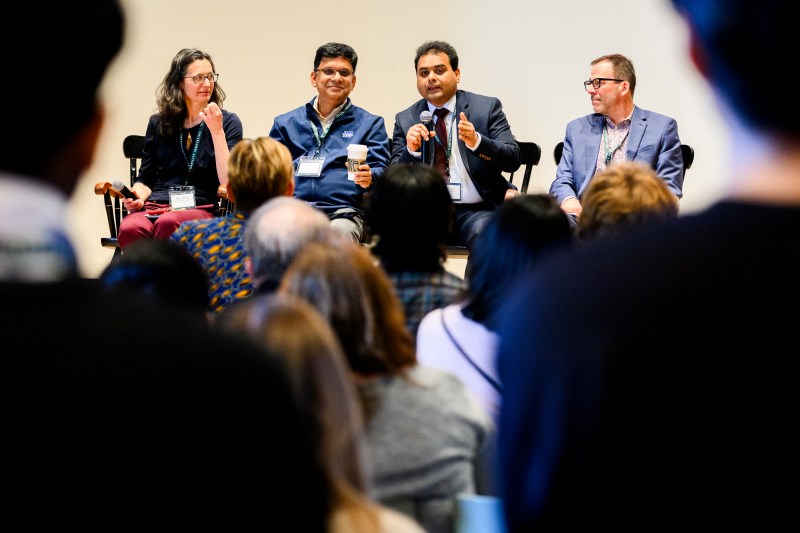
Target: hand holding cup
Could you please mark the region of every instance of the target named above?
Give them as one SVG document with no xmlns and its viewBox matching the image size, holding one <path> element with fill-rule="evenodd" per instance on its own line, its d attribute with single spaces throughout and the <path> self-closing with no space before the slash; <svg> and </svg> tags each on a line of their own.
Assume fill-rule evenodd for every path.
<svg viewBox="0 0 800 533">
<path fill-rule="evenodd" d="M 359 170 L 359 166 L 365 163 L 367 156 L 368 147 L 366 145 L 356 144 L 350 144 L 348 147 L 348 157 L 347 161 L 348 175 L 349 180 L 355 180 L 355 173 Z"/>
</svg>

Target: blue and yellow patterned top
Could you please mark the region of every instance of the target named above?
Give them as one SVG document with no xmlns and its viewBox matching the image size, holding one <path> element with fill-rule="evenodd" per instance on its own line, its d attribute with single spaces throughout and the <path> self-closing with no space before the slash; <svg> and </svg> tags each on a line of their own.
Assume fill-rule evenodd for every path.
<svg viewBox="0 0 800 533">
<path fill-rule="evenodd" d="M 237 211 L 227 216 L 186 221 L 182 223 L 170 238 L 185 247 L 203 266 L 209 276 L 209 311 L 214 315 L 235 301 L 249 297 L 255 291 L 252 281 L 245 267 L 244 231 L 249 214 Z"/>
</svg>

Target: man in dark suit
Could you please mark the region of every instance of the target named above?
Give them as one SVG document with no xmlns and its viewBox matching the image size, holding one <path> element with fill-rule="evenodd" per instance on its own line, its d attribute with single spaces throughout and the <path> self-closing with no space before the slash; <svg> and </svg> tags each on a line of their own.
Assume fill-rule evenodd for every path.
<svg viewBox="0 0 800 533">
<path fill-rule="evenodd" d="M 434 164 L 444 174 L 451 197 L 455 204 L 454 231 L 469 249 L 491 214 L 504 200 L 519 193 L 501 173 L 516 171 L 520 166 L 520 151 L 498 99 L 456 89 L 460 79 L 459 59 L 456 50 L 448 43 L 441 41 L 430 41 L 422 44 L 416 51 L 415 66 L 418 91 L 423 98 L 395 116 L 391 163 L 403 162 L 408 163 L 421 162 L 423 141 L 435 143 L 437 153 L 434 157 Z M 436 126 L 445 126 L 439 135 L 431 135 L 419 117 L 424 110 L 433 114 Z"/>
<path fill-rule="evenodd" d="M 15 31 L 0 32 L 0 47 L 8 52 L 8 72 L 25 81 L 25 105 L 6 105 L 0 142 L 0 299 L 6 311 L 3 326 L 6 344 L 0 368 L 0 417 L 4 437 L 0 462 L 4 492 L 0 513 L 11 527 L 38 530 L 77 528 L 83 531 L 139 531 L 151 529 L 210 531 L 246 530 L 255 527 L 325 532 L 327 492 L 323 475 L 315 460 L 313 426 L 295 402 L 284 367 L 255 346 L 211 331 L 203 321 L 167 304 L 159 305 L 133 295 L 111 295 L 96 280 L 80 279 L 63 214 L 79 177 L 91 164 L 104 116 L 97 91 L 108 67 L 123 45 L 125 18 L 118 0 L 88 0 L 75 3 L 21 3 L 5 20 Z M 19 35 L 45 35 L 58 46 L 58 53 L 44 56 L 19 45 Z"/>
</svg>

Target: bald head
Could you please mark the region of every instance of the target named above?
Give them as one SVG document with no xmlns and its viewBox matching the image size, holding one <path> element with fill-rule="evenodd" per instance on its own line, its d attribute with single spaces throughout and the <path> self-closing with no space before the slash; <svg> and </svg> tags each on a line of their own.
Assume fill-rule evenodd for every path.
<svg viewBox="0 0 800 533">
<path fill-rule="evenodd" d="M 294 197 L 276 197 L 269 200 L 253 212 L 245 230 L 244 244 L 249 260 L 254 284 L 258 287 L 267 284 L 274 287 L 279 283 L 282 276 L 303 246 L 310 242 L 334 242 L 339 238 L 337 233 L 331 229 L 329 220 L 323 212 Z"/>
</svg>

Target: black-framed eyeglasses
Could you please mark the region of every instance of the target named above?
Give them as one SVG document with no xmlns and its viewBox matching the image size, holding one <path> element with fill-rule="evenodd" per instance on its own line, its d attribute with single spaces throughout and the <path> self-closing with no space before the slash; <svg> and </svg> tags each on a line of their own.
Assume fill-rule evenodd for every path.
<svg viewBox="0 0 800 533">
<path fill-rule="evenodd" d="M 616 82 L 621 82 L 626 81 L 621 79 L 603 78 L 595 78 L 583 82 L 584 87 L 586 91 L 589 91 L 591 86 L 596 90 L 600 88 L 601 82 L 605 81 Z"/>
<path fill-rule="evenodd" d="M 217 82 L 219 75 L 218 73 L 211 73 L 209 74 L 200 74 L 192 76 L 185 76 L 184 78 L 192 79 L 195 84 L 202 84 L 206 79 L 211 83 Z"/>
<path fill-rule="evenodd" d="M 338 70 L 330 68 L 325 68 L 321 69 L 317 69 L 317 72 L 321 72 L 323 74 L 327 77 L 333 77 L 337 73 L 343 78 L 348 78 L 354 73 L 350 70 L 346 69 L 338 69 Z"/>
</svg>

